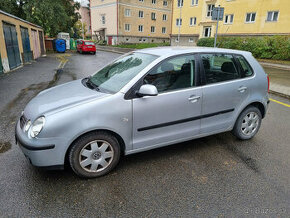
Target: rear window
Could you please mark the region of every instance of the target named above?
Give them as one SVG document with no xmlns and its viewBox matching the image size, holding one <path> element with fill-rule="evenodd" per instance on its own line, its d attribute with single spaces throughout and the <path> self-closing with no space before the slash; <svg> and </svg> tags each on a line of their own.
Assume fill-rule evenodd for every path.
<svg viewBox="0 0 290 218">
<path fill-rule="evenodd" d="M 88 45 L 94 45 L 94 43 L 92 42 L 86 42 L 83 44 Z"/>
</svg>

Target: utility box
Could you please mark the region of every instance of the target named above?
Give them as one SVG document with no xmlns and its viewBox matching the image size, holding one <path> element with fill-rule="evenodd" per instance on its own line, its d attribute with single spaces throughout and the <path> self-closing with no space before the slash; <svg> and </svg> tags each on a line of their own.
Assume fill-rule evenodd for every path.
<svg viewBox="0 0 290 218">
<path fill-rule="evenodd" d="M 58 32 L 57 38 L 60 39 L 64 39 L 66 42 L 66 49 L 70 49 L 70 37 L 69 33 L 61 32 L 59 34 Z"/>
</svg>

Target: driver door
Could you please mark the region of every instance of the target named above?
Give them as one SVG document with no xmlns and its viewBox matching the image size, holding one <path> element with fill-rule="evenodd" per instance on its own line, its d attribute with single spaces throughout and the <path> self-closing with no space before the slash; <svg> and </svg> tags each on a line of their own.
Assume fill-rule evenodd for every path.
<svg viewBox="0 0 290 218">
<path fill-rule="evenodd" d="M 195 62 L 195 56 L 191 54 L 192 55 L 180 55 L 163 61 L 152 69 L 144 78 L 143 84 L 151 84 L 156 86 L 159 94 L 156 96 L 147 96 L 140 98 L 133 98 L 133 149 L 142 149 L 148 147 L 157 147 L 186 140 L 192 138 L 200 133 L 200 121 L 202 98 L 202 92 L 200 87 L 196 87 L 197 73 L 197 68 Z"/>
</svg>

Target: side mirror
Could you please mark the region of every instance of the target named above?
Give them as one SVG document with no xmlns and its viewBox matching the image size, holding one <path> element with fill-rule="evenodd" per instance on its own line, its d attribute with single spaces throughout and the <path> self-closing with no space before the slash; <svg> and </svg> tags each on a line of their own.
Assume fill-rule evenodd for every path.
<svg viewBox="0 0 290 218">
<path fill-rule="evenodd" d="M 142 85 L 137 93 L 137 96 L 141 97 L 148 96 L 157 96 L 158 94 L 157 88 L 153 85 L 147 84 L 143 85 Z"/>
</svg>

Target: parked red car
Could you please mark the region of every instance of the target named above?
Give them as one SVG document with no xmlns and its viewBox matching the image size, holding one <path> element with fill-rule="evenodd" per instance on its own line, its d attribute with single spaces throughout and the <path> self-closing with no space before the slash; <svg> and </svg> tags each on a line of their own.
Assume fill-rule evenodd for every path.
<svg viewBox="0 0 290 218">
<path fill-rule="evenodd" d="M 82 53 L 80 54 L 85 53 L 90 53 L 95 54 L 96 52 L 96 47 L 94 42 L 92 41 L 81 40 L 77 40 L 77 52 Z"/>
</svg>

